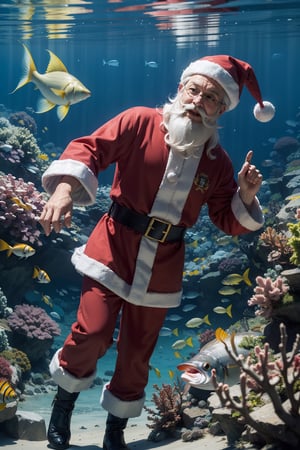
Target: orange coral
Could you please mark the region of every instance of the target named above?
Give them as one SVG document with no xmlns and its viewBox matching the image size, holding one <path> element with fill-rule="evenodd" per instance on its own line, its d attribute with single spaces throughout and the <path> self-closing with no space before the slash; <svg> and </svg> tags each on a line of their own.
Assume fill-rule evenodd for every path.
<svg viewBox="0 0 300 450">
<path fill-rule="evenodd" d="M 271 251 L 268 256 L 268 260 L 269 262 L 282 259 L 285 260 L 287 256 L 290 256 L 292 252 L 292 248 L 288 243 L 288 238 L 285 234 L 281 232 L 277 232 L 273 227 L 268 226 L 259 236 L 260 242 L 263 246 L 270 247 Z"/>
</svg>

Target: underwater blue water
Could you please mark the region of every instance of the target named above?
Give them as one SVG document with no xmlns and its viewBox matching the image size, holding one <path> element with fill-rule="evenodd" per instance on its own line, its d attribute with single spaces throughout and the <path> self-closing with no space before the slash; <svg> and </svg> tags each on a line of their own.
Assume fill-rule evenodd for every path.
<svg viewBox="0 0 300 450">
<path fill-rule="evenodd" d="M 269 157 L 275 140 L 282 136 L 296 136 L 300 118 L 299 74 L 300 10 L 299 1 L 272 0 L 208 1 L 125 1 L 41 0 L 32 1 L 6 0 L 0 7 L 0 102 L 4 111 L 31 111 L 38 126 L 37 138 L 41 149 L 51 142 L 59 153 L 72 138 L 88 134 L 120 111 L 134 105 L 160 106 L 176 92 L 178 81 L 183 70 L 191 61 L 203 56 L 226 53 L 247 61 L 253 66 L 264 97 L 276 106 L 276 117 L 267 124 L 257 123 L 252 114 L 254 100 L 244 88 L 239 107 L 222 117 L 220 124 L 221 142 L 232 158 L 237 173 L 248 150 L 253 148 L 255 164 L 259 166 Z M 91 97 L 71 107 L 67 116 L 62 122 L 58 121 L 55 109 L 43 114 L 34 114 L 39 94 L 31 83 L 12 94 L 23 73 L 22 61 L 23 51 L 22 42 L 29 47 L 38 70 L 42 73 L 46 70 L 49 58 L 48 49 L 55 53 L 64 63 L 70 72 L 92 91 Z M 178 361 L 170 347 L 176 338 L 172 335 L 160 338 L 151 362 L 162 373 L 160 378 L 154 370 L 150 370 L 149 390 L 154 383 L 170 382 L 169 370 L 175 371 Z M 200 310 L 184 311 L 180 308 L 169 312 L 180 317 L 167 320 L 165 325 L 171 329 L 179 327 L 184 338 L 196 335 L 197 331 L 184 329 L 184 322 L 195 315 L 203 317 L 217 300 L 204 296 L 199 300 Z M 234 321 L 225 314 L 212 316 L 213 327 L 227 327 Z M 100 375 L 104 375 L 104 368 L 113 369 L 114 349 L 106 356 L 108 362 L 99 366 Z M 112 180 L 113 168 L 109 168 L 98 178 L 104 186 Z M 234 320 L 238 319 L 246 305 L 246 298 L 235 314 Z M 187 347 L 181 351 L 183 357 L 187 357 L 192 348 Z M 193 298 L 184 303 L 193 303 Z"/>
</svg>

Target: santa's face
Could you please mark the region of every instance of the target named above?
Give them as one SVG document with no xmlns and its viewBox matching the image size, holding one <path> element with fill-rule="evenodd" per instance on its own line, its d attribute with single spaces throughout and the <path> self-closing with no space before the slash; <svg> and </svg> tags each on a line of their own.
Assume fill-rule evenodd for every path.
<svg viewBox="0 0 300 450">
<path fill-rule="evenodd" d="M 199 123 L 203 121 L 203 114 L 199 114 L 199 110 L 204 112 L 207 119 L 215 120 L 225 111 L 226 107 L 224 100 L 225 93 L 221 86 L 209 78 L 201 75 L 194 75 L 188 79 L 185 83 L 179 85 L 178 94 L 180 96 L 181 100 L 184 105 L 189 105 L 191 109 L 187 109 L 187 114 L 190 119 Z"/>
<path fill-rule="evenodd" d="M 200 146 L 204 145 L 215 132 L 217 127 L 217 120 L 223 110 L 223 106 L 220 102 L 215 85 L 206 78 L 197 75 L 190 78 L 186 85 L 180 85 L 176 98 L 170 103 L 165 104 L 163 111 L 163 123 L 167 131 L 165 139 L 167 144 L 188 157 L 198 151 Z M 200 88 L 200 78 L 206 79 L 204 87 Z"/>
</svg>

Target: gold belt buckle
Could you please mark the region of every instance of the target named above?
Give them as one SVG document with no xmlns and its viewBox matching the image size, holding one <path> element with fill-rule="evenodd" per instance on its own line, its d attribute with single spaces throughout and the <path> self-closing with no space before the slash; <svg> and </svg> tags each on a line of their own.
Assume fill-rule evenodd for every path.
<svg viewBox="0 0 300 450">
<path fill-rule="evenodd" d="M 153 217 L 150 221 L 148 226 L 144 234 L 144 236 L 155 241 L 162 243 L 164 243 L 167 237 L 172 226 L 170 223 Z M 161 239 L 157 239 L 157 238 L 151 236 L 150 233 L 153 228 L 153 226 L 155 222 L 158 222 L 163 224 L 167 226 L 165 230 L 162 231 L 162 235 Z"/>
</svg>

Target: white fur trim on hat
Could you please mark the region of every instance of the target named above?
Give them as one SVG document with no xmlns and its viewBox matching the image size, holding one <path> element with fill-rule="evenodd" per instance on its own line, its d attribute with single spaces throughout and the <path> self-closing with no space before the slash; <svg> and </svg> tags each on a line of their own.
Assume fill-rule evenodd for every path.
<svg viewBox="0 0 300 450">
<path fill-rule="evenodd" d="M 227 109 L 228 111 L 235 108 L 239 102 L 239 86 L 232 77 L 227 70 L 226 70 L 220 65 L 216 63 L 204 59 L 192 62 L 183 72 L 181 78 L 181 82 L 184 83 L 187 78 L 197 74 L 206 76 L 212 79 L 218 83 L 223 88 L 227 95 L 230 101 L 230 104 Z"/>
</svg>

